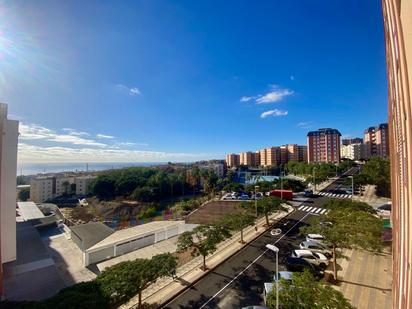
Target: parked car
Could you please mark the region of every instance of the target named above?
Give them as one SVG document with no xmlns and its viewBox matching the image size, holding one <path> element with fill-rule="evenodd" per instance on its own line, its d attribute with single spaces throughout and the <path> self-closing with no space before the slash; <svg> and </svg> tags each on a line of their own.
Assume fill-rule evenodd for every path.
<svg viewBox="0 0 412 309">
<path fill-rule="evenodd" d="M 384 216 L 390 216 L 391 214 L 391 204 L 387 203 L 389 204 L 385 204 L 378 207 L 377 212 L 379 215 Z"/>
<path fill-rule="evenodd" d="M 313 195 L 313 190 L 310 190 L 308 189 L 304 191 L 304 196 L 307 197 L 312 197 Z"/>
<path fill-rule="evenodd" d="M 309 263 L 318 267 L 323 270 L 327 268 L 329 261 L 327 257 L 324 254 L 316 252 L 312 252 L 309 250 L 293 250 L 291 256 L 294 257 L 301 258 L 305 260 Z"/>
<path fill-rule="evenodd" d="M 289 271 L 279 271 L 277 275 L 275 274 L 273 278 L 275 282 L 279 280 L 283 279 L 288 281 L 292 279 L 292 276 L 293 272 Z"/>
<path fill-rule="evenodd" d="M 285 264 L 288 271 L 295 272 L 302 272 L 305 270 L 309 270 L 313 275 L 317 277 L 321 276 L 320 270 L 321 270 L 319 267 L 312 264 L 306 261 L 305 259 L 291 256 L 290 256 L 286 258 Z"/>
<path fill-rule="evenodd" d="M 306 241 L 315 241 L 320 242 L 324 241 L 324 236 L 319 234 L 308 234 L 306 237 Z"/>
<path fill-rule="evenodd" d="M 347 194 L 352 195 L 353 194 L 352 189 L 349 189 L 345 191 L 346 193 Z"/>
<path fill-rule="evenodd" d="M 327 257 L 331 257 L 332 255 L 332 253 L 329 247 L 326 245 L 322 243 L 315 241 L 305 241 L 300 243 L 300 249 L 304 250 L 308 250 L 312 252 L 316 252 L 324 254 Z"/>
</svg>

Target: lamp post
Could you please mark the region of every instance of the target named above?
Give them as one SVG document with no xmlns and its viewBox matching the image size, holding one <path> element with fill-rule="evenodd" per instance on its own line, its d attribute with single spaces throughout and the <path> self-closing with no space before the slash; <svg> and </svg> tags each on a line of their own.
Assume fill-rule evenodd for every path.
<svg viewBox="0 0 412 309">
<path fill-rule="evenodd" d="M 283 201 L 283 177 L 284 173 L 282 170 L 280 173 L 281 187 L 281 198 Z"/>
<path fill-rule="evenodd" d="M 279 280 L 278 263 L 278 258 L 279 248 L 271 244 L 266 244 L 266 248 L 274 252 L 275 252 L 276 256 L 276 309 L 280 308 L 279 307 Z"/>
<path fill-rule="evenodd" d="M 347 177 L 351 178 L 352 182 L 352 195 L 351 198 L 353 202 L 354 196 L 354 177 L 353 176 L 349 176 Z"/>
<path fill-rule="evenodd" d="M 254 195 L 255 199 L 255 214 L 256 218 L 258 217 L 257 202 L 257 191 L 259 188 L 259 186 L 255 186 L 255 197 Z"/>
</svg>

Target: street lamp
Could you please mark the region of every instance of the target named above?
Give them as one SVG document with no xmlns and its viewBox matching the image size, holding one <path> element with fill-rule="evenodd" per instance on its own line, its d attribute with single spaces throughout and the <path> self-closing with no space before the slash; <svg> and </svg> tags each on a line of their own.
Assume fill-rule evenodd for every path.
<svg viewBox="0 0 412 309">
<path fill-rule="evenodd" d="M 351 198 L 353 202 L 354 196 L 354 177 L 352 176 L 348 176 L 348 178 L 351 178 L 352 182 L 352 195 Z"/>
<path fill-rule="evenodd" d="M 271 244 L 266 244 L 266 248 L 276 253 L 276 309 L 280 308 L 279 307 L 279 280 L 278 263 L 278 258 L 279 248 Z"/>
<path fill-rule="evenodd" d="M 259 188 L 259 186 L 255 186 L 255 197 L 254 195 L 255 199 L 255 214 L 256 218 L 258 217 L 257 202 L 257 191 Z"/>
</svg>

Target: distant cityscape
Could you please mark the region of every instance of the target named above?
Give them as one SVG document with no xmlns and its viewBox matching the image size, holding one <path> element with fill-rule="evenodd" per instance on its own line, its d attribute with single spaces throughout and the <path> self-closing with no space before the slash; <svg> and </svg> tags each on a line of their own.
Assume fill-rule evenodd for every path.
<svg viewBox="0 0 412 309">
<path fill-rule="evenodd" d="M 388 124 L 383 123 L 376 126 L 368 127 L 364 132 L 364 138 L 359 137 L 342 139 L 339 130 L 330 128 L 322 128 L 316 131 L 311 131 L 307 133 L 307 145 L 290 144 L 279 146 L 274 146 L 254 151 L 227 154 L 225 160 L 227 167 L 236 167 L 241 166 L 256 167 L 279 166 L 291 161 L 314 163 L 340 163 L 341 159 L 348 159 L 357 161 L 362 160 L 366 160 L 372 157 L 389 157 Z"/>
</svg>

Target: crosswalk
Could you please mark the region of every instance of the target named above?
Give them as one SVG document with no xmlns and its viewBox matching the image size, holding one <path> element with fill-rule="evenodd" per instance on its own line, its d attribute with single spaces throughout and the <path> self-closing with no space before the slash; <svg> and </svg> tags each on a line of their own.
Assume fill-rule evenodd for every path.
<svg viewBox="0 0 412 309">
<path fill-rule="evenodd" d="M 322 191 L 318 193 L 320 194 L 318 195 L 326 196 L 324 197 L 337 198 L 350 198 L 353 196 L 349 194 L 337 194 L 328 192 L 324 192 Z"/>
<path fill-rule="evenodd" d="M 315 215 L 320 215 L 327 214 L 328 210 L 323 208 L 310 206 L 303 205 L 297 208 L 297 209 L 301 211 L 308 212 Z"/>
</svg>

